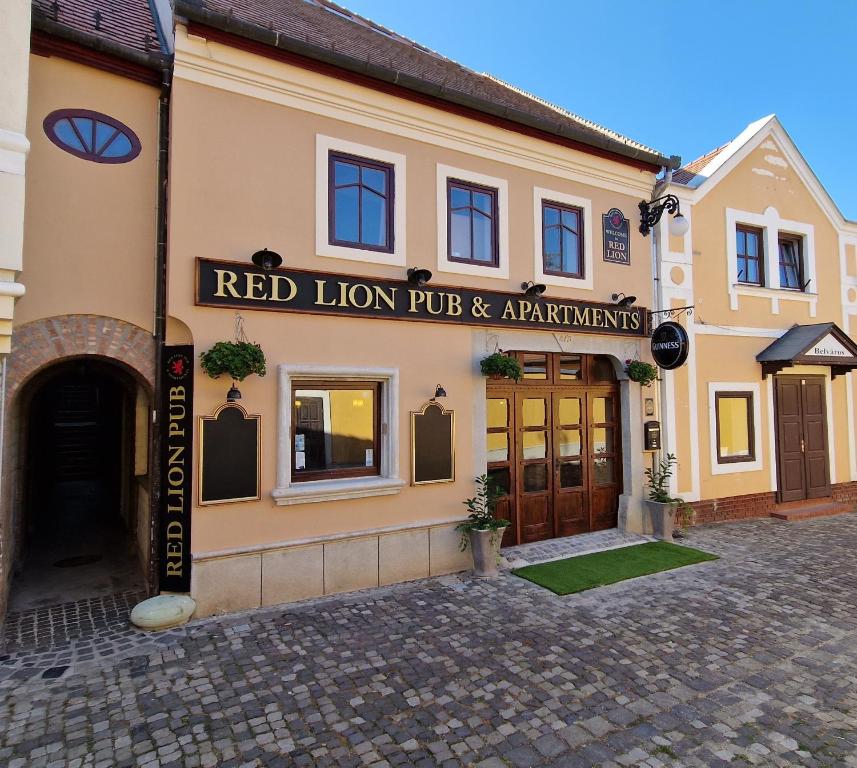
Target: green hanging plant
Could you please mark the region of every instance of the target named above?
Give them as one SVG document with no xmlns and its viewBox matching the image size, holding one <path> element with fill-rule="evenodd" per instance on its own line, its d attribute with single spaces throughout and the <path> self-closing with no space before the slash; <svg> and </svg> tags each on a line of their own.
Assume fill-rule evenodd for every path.
<svg viewBox="0 0 857 768">
<path fill-rule="evenodd" d="M 657 367 L 644 361 L 627 359 L 626 362 L 625 370 L 630 380 L 634 381 L 641 384 L 641 386 L 649 386 L 658 379 L 658 371 Z"/>
<path fill-rule="evenodd" d="M 513 358 L 499 352 L 495 352 L 480 361 L 480 365 L 482 374 L 491 378 L 499 379 L 503 378 L 512 379 L 516 381 L 520 380 L 523 376 L 523 371 L 518 361 Z"/>
<path fill-rule="evenodd" d="M 201 354 L 201 365 L 206 374 L 214 380 L 225 373 L 235 381 L 242 381 L 251 374 L 266 376 L 266 361 L 264 353 L 260 345 L 246 341 L 219 341 L 211 348 Z"/>
</svg>

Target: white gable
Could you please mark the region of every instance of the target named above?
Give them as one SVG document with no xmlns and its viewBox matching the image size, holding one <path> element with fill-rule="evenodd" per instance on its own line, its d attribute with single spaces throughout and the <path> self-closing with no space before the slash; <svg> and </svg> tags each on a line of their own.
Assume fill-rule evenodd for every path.
<svg viewBox="0 0 857 768">
<path fill-rule="evenodd" d="M 851 352 L 837 339 L 833 335 L 829 333 L 813 345 L 805 352 L 805 356 L 812 357 L 816 356 L 821 357 L 852 357 Z"/>
</svg>

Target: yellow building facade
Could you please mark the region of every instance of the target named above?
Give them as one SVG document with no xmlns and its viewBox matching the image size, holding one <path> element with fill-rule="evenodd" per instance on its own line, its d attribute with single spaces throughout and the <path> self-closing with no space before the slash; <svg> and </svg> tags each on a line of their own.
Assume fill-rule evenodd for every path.
<svg viewBox="0 0 857 768">
<path fill-rule="evenodd" d="M 675 173 L 658 194 L 674 193 L 691 225 L 684 238 L 671 237 L 663 224 L 657 230 L 659 308 L 693 307 L 692 314 L 682 314 L 692 344 L 686 367 L 664 374 L 661 389 L 665 410 L 665 449 L 679 458 L 673 491 L 694 504 L 698 523 L 774 514 L 789 517 L 828 513 L 854 501 L 855 464 L 853 375 L 854 351 L 855 270 L 857 225 L 843 218 L 776 117 L 770 116 L 748 126 L 736 139 Z"/>
</svg>

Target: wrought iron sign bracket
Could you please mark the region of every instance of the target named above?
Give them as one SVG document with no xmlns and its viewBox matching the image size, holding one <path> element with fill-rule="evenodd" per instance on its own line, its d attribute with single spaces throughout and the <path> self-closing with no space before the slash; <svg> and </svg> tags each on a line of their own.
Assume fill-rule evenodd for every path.
<svg viewBox="0 0 857 768">
<path fill-rule="evenodd" d="M 688 317 L 692 315 L 695 305 L 672 308 L 658 311 L 649 311 L 648 315 L 650 319 L 657 315 L 663 315 L 665 318 L 670 319 L 681 316 L 681 315 L 686 313 Z"/>
<path fill-rule="evenodd" d="M 649 201 L 641 200 L 638 206 L 640 211 L 641 219 L 639 231 L 645 236 L 660 220 L 664 212 L 672 214 L 680 214 L 679 200 L 674 194 L 668 194 Z"/>
</svg>

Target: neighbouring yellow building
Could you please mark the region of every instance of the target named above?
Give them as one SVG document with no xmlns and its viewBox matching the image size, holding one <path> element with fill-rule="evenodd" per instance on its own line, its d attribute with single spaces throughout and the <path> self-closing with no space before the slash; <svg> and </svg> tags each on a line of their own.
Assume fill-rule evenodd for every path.
<svg viewBox="0 0 857 768">
<path fill-rule="evenodd" d="M 662 375 L 666 450 L 679 458 L 673 491 L 693 503 L 699 523 L 772 514 L 790 519 L 850 509 L 857 498 L 857 451 L 854 434 L 854 386 L 852 370 L 857 363 L 857 324 L 857 223 L 845 220 L 775 116 L 750 124 L 737 138 L 676 172 L 657 192 L 676 195 L 691 226 L 684 238 L 670 237 L 663 221 L 655 233 L 658 256 L 657 288 L 659 308 L 694 307 L 684 320 L 692 344 L 686 366 Z"/>
</svg>

